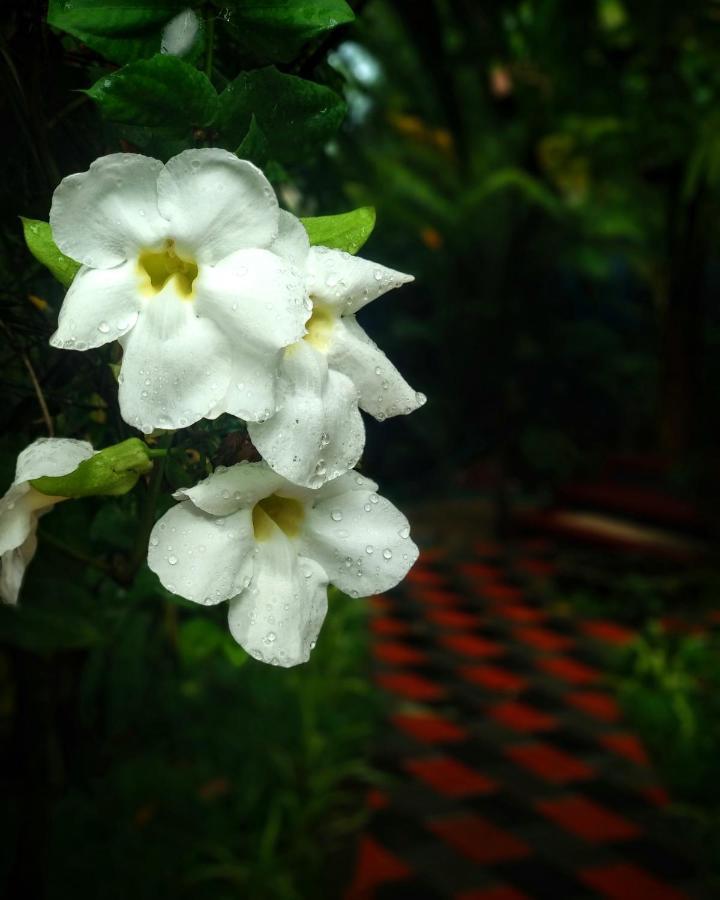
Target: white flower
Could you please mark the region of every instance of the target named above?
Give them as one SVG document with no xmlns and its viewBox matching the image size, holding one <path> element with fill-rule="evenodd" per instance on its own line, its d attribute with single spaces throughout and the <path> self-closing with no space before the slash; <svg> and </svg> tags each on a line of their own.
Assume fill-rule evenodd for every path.
<svg viewBox="0 0 720 900">
<path fill-rule="evenodd" d="M 28 482 L 44 476 L 62 476 L 74 471 L 80 464 L 95 454 L 92 446 L 87 442 L 70 439 L 43 438 L 37 440 L 23 451 L 18 457 L 14 481 L 0 502 L 0 598 L 7 603 L 16 604 L 26 567 L 34 555 L 37 545 L 36 534 L 38 519 L 64 498 L 48 496 L 34 489 Z"/>
<path fill-rule="evenodd" d="M 272 248 L 305 273 L 307 290 L 313 305 L 305 337 L 284 351 L 278 388 L 278 409 L 269 419 L 248 424 L 251 439 L 269 466 L 294 483 L 316 488 L 356 465 L 366 440 L 359 407 L 379 420 L 414 411 L 427 399 L 411 387 L 358 323 L 354 313 L 389 290 L 411 281 L 412 277 L 350 254 L 324 247 L 310 247 L 306 231 L 295 217 L 281 210 L 280 233 Z"/>
<path fill-rule="evenodd" d="M 59 249 L 83 264 L 66 296 L 51 343 L 56 347 L 84 350 L 118 339 L 124 350 L 118 395 L 124 419 L 147 434 L 156 428 L 182 428 L 204 417 L 227 412 L 247 420 L 264 419 L 275 410 L 275 378 L 282 348 L 300 338 L 310 311 L 301 276 L 288 262 L 268 249 L 278 233 L 278 203 L 270 184 L 256 167 L 221 149 L 186 150 L 166 163 L 136 154 L 114 154 L 97 159 L 87 172 L 66 177 L 54 192 L 50 221 Z"/>
<path fill-rule="evenodd" d="M 229 625 L 234 638 L 255 658 L 288 667 L 307 661 L 327 611 L 327 586 L 330 582 L 353 597 L 364 596 L 387 590 L 401 581 L 419 554 L 411 539 L 407 519 L 389 501 L 375 494 L 378 485 L 355 472 L 348 472 L 315 491 L 293 485 L 262 463 L 242 463 L 216 472 L 193 488 L 180 490 L 174 496 L 181 501 L 157 522 L 151 535 L 147 562 L 166 588 L 190 600 L 208 605 L 230 600 Z"/>
</svg>

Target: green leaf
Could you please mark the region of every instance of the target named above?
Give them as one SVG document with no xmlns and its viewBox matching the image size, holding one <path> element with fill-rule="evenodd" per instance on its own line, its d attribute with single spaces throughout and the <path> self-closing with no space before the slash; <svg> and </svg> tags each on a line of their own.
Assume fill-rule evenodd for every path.
<svg viewBox="0 0 720 900">
<path fill-rule="evenodd" d="M 352 254 L 357 253 L 370 236 L 375 226 L 376 216 L 374 207 L 362 207 L 349 212 L 328 216 L 302 218 L 301 220 L 308 234 L 311 245 L 319 245 L 342 250 Z"/>
<path fill-rule="evenodd" d="M 49 24 L 72 35 L 108 59 L 121 64 L 152 56 L 160 50 L 162 30 L 169 20 L 188 5 L 184 0 L 50 0 L 47 20 Z"/>
<path fill-rule="evenodd" d="M 320 146 L 332 137 L 344 118 L 346 107 L 344 101 L 333 91 L 322 85 L 280 72 L 273 66 L 240 74 L 220 95 L 218 115 L 215 124 L 225 145 L 233 150 L 244 140 L 251 127 L 252 117 L 267 139 L 269 155 L 281 162 L 290 162 L 314 156 Z"/>
<path fill-rule="evenodd" d="M 260 167 L 264 167 L 268 160 L 268 142 L 266 137 L 262 130 L 257 123 L 255 115 L 253 113 L 250 123 L 247 134 L 235 152 L 237 156 L 243 159 L 249 160 Z"/>
<path fill-rule="evenodd" d="M 22 222 L 25 241 L 32 255 L 49 270 L 54 277 L 67 288 L 71 283 L 81 264 L 62 253 L 55 243 L 49 223 L 20 216 Z"/>
<path fill-rule="evenodd" d="M 207 126 L 216 114 L 218 98 L 215 90 L 207 77 L 193 66 L 174 56 L 158 54 L 150 59 L 132 63 L 98 80 L 86 93 L 97 102 L 106 118 L 118 124 L 148 127 L 169 137 L 189 135 L 193 128 Z"/>
<path fill-rule="evenodd" d="M 227 24 L 235 39 L 246 53 L 258 61 L 267 62 L 290 62 L 297 56 L 302 46 L 310 40 L 340 25 L 353 21 L 354 13 L 344 0 L 243 0 L 231 0 L 226 7 L 229 12 Z"/>
</svg>

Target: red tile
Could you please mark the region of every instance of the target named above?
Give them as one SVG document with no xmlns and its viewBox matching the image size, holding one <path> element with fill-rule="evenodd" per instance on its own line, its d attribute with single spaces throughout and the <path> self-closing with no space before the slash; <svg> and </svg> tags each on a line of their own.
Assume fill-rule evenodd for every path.
<svg viewBox="0 0 720 900">
<path fill-rule="evenodd" d="M 505 648 L 500 644 L 494 641 L 468 634 L 452 634 L 440 636 L 439 641 L 448 649 L 460 655 L 472 657 L 487 658 L 500 656 L 505 653 Z"/>
<path fill-rule="evenodd" d="M 401 860 L 384 848 L 372 838 L 368 836 L 362 836 L 360 843 L 356 865 L 355 876 L 351 885 L 345 894 L 344 900 L 371 900 L 377 887 L 389 881 L 395 881 L 409 877 L 412 873 L 411 869 Z"/>
<path fill-rule="evenodd" d="M 537 660 L 537 666 L 549 674 L 573 684 L 588 684 L 597 681 L 601 674 L 598 670 L 571 659 L 558 656 L 559 657 L 546 658 Z"/>
<path fill-rule="evenodd" d="M 482 584 L 479 588 L 479 593 L 484 597 L 490 600 L 501 601 L 516 601 L 521 600 L 524 595 L 523 590 L 516 586 L 499 583 Z"/>
<path fill-rule="evenodd" d="M 477 684 L 489 690 L 501 692 L 519 692 L 525 689 L 528 681 L 520 676 L 496 666 L 485 665 L 483 666 L 470 666 L 459 668 L 460 675 L 466 680 L 472 683 Z"/>
<path fill-rule="evenodd" d="M 554 747 L 538 742 L 538 743 L 509 746 L 504 749 L 505 754 L 517 764 L 549 782 L 559 784 L 591 778 L 596 774 L 586 763 Z"/>
<path fill-rule="evenodd" d="M 581 870 L 578 874 L 580 879 L 603 896 L 612 900 L 687 900 L 688 895 L 658 880 L 640 868 L 629 863 L 618 863 Z"/>
<path fill-rule="evenodd" d="M 431 700 L 443 697 L 445 692 L 442 688 L 425 678 L 411 673 L 387 673 L 376 676 L 377 683 L 385 690 L 411 700 Z"/>
<path fill-rule="evenodd" d="M 409 629 L 406 623 L 390 617 L 378 617 L 371 619 L 370 626 L 375 634 L 386 635 L 400 635 L 408 633 Z"/>
<path fill-rule="evenodd" d="M 643 788 L 640 793 L 651 803 L 656 806 L 661 807 L 667 806 L 670 802 L 670 796 L 664 788 L 658 785 Z"/>
<path fill-rule="evenodd" d="M 373 652 L 376 658 L 384 662 L 402 665 L 407 665 L 420 664 L 426 661 L 425 654 L 414 648 L 399 642 L 377 642 L 373 647 Z"/>
<path fill-rule="evenodd" d="M 414 585 L 425 585 L 441 586 L 445 583 L 443 577 L 433 570 L 416 564 L 405 576 L 407 581 Z"/>
<path fill-rule="evenodd" d="M 403 764 L 414 776 L 429 785 L 438 793 L 452 797 L 462 797 L 490 793 L 497 789 L 496 783 L 473 769 L 449 757 L 429 758 L 405 760 Z"/>
<path fill-rule="evenodd" d="M 444 607 L 453 606 L 462 601 L 462 596 L 455 592 L 446 589 L 429 587 L 419 587 L 414 591 L 417 598 L 425 603 Z"/>
<path fill-rule="evenodd" d="M 373 610 L 378 613 L 386 613 L 390 611 L 393 605 L 386 597 L 380 596 L 373 596 L 368 599 Z"/>
<path fill-rule="evenodd" d="M 600 740 L 603 745 L 620 755 L 643 767 L 649 766 L 650 762 L 644 747 L 635 735 L 625 732 L 618 732 L 616 733 L 600 736 Z"/>
<path fill-rule="evenodd" d="M 633 630 L 608 620 L 591 620 L 580 624 L 580 630 L 587 635 L 598 640 L 620 646 L 624 645 L 631 641 L 635 638 L 636 634 Z"/>
<path fill-rule="evenodd" d="M 515 635 L 520 641 L 537 649 L 554 652 L 568 649 L 574 645 L 574 640 L 568 636 L 557 633 L 545 628 L 536 627 L 534 628 L 520 628 L 515 631 Z"/>
<path fill-rule="evenodd" d="M 456 895 L 454 900 L 530 900 L 527 894 L 521 892 L 509 886 L 503 885 L 496 886 L 477 890 L 473 890 Z"/>
<path fill-rule="evenodd" d="M 486 581 L 488 580 L 497 581 L 501 579 L 503 574 L 502 569 L 496 566 L 476 563 L 462 565 L 460 568 L 463 574 L 471 580 L 481 580 Z"/>
<path fill-rule="evenodd" d="M 458 742 L 466 739 L 468 735 L 466 731 L 454 723 L 442 717 L 428 714 L 397 714 L 392 717 L 393 724 L 399 729 L 410 735 L 419 741 L 430 744 Z"/>
<path fill-rule="evenodd" d="M 587 692 L 575 692 L 566 694 L 565 699 L 567 703 L 598 719 L 609 722 L 617 721 L 621 715 L 620 707 L 611 695 L 594 691 Z"/>
<path fill-rule="evenodd" d="M 490 708 L 486 713 L 507 727 L 520 732 L 527 733 L 550 730 L 556 727 L 557 721 L 554 717 L 535 709 L 527 704 L 516 701 L 508 701 Z"/>
<path fill-rule="evenodd" d="M 474 862 L 482 865 L 498 863 L 525 858 L 531 854 L 530 848 L 523 842 L 512 834 L 497 827 L 488 821 L 476 815 L 462 815 L 427 821 L 426 826 L 457 851 Z"/>
<path fill-rule="evenodd" d="M 496 557 L 502 552 L 502 548 L 500 544 L 489 540 L 481 540 L 476 542 L 474 546 L 475 552 L 482 557 Z"/>
<path fill-rule="evenodd" d="M 435 624 L 444 628 L 459 629 L 471 629 L 480 626 L 480 619 L 475 615 L 447 609 L 430 609 L 427 614 L 427 619 Z"/>
<path fill-rule="evenodd" d="M 505 605 L 494 610 L 496 613 L 506 619 L 520 623 L 531 623 L 542 622 L 547 618 L 547 614 L 541 610 L 523 605 L 519 604 Z"/>
<path fill-rule="evenodd" d="M 389 805 L 390 799 L 388 795 L 378 789 L 373 789 L 369 791 L 366 800 L 367 806 L 371 809 L 381 809 L 386 807 Z"/>
<path fill-rule="evenodd" d="M 592 843 L 599 843 L 635 838 L 641 833 L 641 829 L 635 824 L 615 813 L 582 797 L 574 795 L 566 795 L 561 798 L 539 802 L 536 807 L 546 816 L 571 834 L 578 835 L 585 840 Z"/>
</svg>

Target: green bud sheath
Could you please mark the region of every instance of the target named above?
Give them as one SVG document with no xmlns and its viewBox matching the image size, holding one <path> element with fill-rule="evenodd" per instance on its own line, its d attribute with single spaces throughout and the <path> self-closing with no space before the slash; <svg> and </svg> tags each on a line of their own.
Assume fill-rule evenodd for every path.
<svg viewBox="0 0 720 900">
<path fill-rule="evenodd" d="M 30 485 L 38 491 L 49 496 L 76 498 L 97 495 L 120 495 L 128 492 L 134 487 L 139 477 L 152 469 L 153 464 L 149 456 L 149 447 L 139 438 L 131 438 L 125 441 L 102 450 L 80 464 L 77 469 L 67 475 L 55 477 L 45 476 L 30 481 Z"/>
</svg>

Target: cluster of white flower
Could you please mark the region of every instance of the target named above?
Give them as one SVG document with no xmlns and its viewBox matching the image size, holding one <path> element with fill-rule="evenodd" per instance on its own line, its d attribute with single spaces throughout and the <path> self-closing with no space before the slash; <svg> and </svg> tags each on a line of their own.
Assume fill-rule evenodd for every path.
<svg viewBox="0 0 720 900">
<path fill-rule="evenodd" d="M 165 163 L 135 154 L 115 154 L 97 159 L 87 172 L 65 178 L 54 193 L 50 221 L 58 248 L 82 264 L 66 296 L 51 343 L 58 348 L 85 350 L 118 340 L 124 351 L 118 380 L 120 410 L 126 421 L 148 435 L 157 429 L 177 429 L 227 413 L 243 420 L 263 462 L 220 468 L 194 488 L 175 493 L 180 503 L 160 518 L 151 535 L 148 562 L 166 588 L 190 600 L 211 605 L 229 599 L 229 627 L 240 644 L 256 658 L 288 667 L 307 660 L 325 616 L 329 581 L 352 596 L 366 596 L 390 588 L 403 578 L 418 556 L 405 518 L 391 503 L 376 494 L 377 485 L 352 470 L 363 451 L 365 436 L 360 408 L 380 420 L 415 410 L 424 402 L 359 325 L 354 314 L 366 304 L 413 278 L 350 254 L 310 244 L 303 223 L 280 207 L 270 183 L 254 165 L 220 149 L 187 150 Z M 3 596 L 13 602 L 26 560 L 32 555 L 31 524 L 18 529 L 19 542 L 2 517 Z M 5 502 L 30 479 L 19 462 L 17 479 Z M 66 443 L 45 441 L 32 452 Z"/>
</svg>

